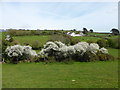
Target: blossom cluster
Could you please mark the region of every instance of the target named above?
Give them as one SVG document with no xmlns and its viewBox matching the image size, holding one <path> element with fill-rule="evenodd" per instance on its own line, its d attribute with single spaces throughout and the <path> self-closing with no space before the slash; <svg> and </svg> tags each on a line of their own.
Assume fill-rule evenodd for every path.
<svg viewBox="0 0 120 90">
<path fill-rule="evenodd" d="M 100 49 L 98 44 L 94 43 L 88 44 L 90 43 L 84 42 L 80 42 L 72 46 L 68 46 L 63 43 L 59 41 L 54 41 L 56 42 L 47 42 L 44 46 L 44 47 L 39 53 L 39 55 L 45 56 L 54 55 L 65 57 L 66 57 L 76 54 L 77 51 L 80 55 L 83 55 L 86 51 L 90 51 L 91 53 L 96 54 L 98 50 L 99 51 L 105 54 L 109 53 L 108 52 L 107 49 L 103 48 Z"/>
<path fill-rule="evenodd" d="M 99 49 L 100 52 L 104 54 L 107 54 L 108 52 L 108 50 L 107 49 L 103 47 L 104 48 Z"/>
<path fill-rule="evenodd" d="M 9 35 L 7 35 L 5 39 L 7 41 L 9 41 L 13 38 Z"/>
<path fill-rule="evenodd" d="M 36 52 L 34 50 L 33 51 L 31 46 L 23 46 L 19 45 L 15 45 L 13 46 L 8 46 L 5 51 L 9 57 L 15 57 L 27 55 L 28 56 L 37 56 Z"/>
</svg>

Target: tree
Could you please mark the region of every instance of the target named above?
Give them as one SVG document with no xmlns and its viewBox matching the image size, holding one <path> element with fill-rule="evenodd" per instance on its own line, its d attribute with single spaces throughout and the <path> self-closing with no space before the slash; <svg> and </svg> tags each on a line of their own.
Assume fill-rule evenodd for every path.
<svg viewBox="0 0 120 90">
<path fill-rule="evenodd" d="M 76 31 L 76 29 L 73 29 L 73 31 Z"/>
<path fill-rule="evenodd" d="M 93 30 L 92 29 L 88 30 L 92 33 L 93 33 Z"/>
<path fill-rule="evenodd" d="M 112 32 L 113 35 L 119 35 L 119 33 L 120 33 L 118 29 L 113 28 L 110 32 Z"/>
<path fill-rule="evenodd" d="M 83 28 L 83 33 L 86 34 L 88 33 L 88 30 L 85 28 Z"/>
</svg>

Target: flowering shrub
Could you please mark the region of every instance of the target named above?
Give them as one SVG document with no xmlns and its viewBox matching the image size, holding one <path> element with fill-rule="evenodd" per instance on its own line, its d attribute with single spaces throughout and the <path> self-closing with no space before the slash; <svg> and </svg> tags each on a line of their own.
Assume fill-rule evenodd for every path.
<svg viewBox="0 0 120 90">
<path fill-rule="evenodd" d="M 100 52 L 104 54 L 108 54 L 108 50 L 107 49 L 103 47 L 104 48 L 99 49 Z"/>
<path fill-rule="evenodd" d="M 55 44 L 60 48 L 65 47 L 63 46 L 67 46 L 65 44 L 59 41 L 55 41 Z"/>
<path fill-rule="evenodd" d="M 5 40 L 8 41 L 12 42 L 13 40 L 13 39 L 10 35 L 6 35 L 6 36 Z"/>
<path fill-rule="evenodd" d="M 95 43 L 91 43 L 88 47 L 88 51 L 89 51 L 94 54 L 96 54 L 99 49 L 99 45 Z"/>
<path fill-rule="evenodd" d="M 98 50 L 97 55 L 99 59 L 99 61 L 103 61 L 114 60 L 114 57 L 113 56 L 108 54 L 109 53 L 103 53 L 99 51 Z"/>
<path fill-rule="evenodd" d="M 59 41 L 54 41 L 56 42 L 47 42 L 44 46 L 44 47 L 39 53 L 39 55 L 43 57 L 43 58 L 46 57 L 52 56 L 56 57 L 57 60 L 61 61 L 67 58 L 80 59 L 78 60 L 84 61 L 82 60 L 87 61 L 93 61 L 98 59 L 97 54 L 96 54 L 98 51 L 102 53 L 103 54 L 108 54 L 108 53 L 107 49 L 103 48 L 100 49 L 98 44 L 94 43 L 90 43 L 90 44 L 86 42 L 80 42 L 72 46 L 67 46 L 63 43 Z M 90 60 L 87 60 L 88 59 Z M 92 60 L 93 59 L 95 60 Z"/>
<path fill-rule="evenodd" d="M 31 46 L 23 46 L 19 45 L 15 45 L 13 46 L 8 46 L 5 51 L 8 57 L 10 57 L 12 61 L 17 61 L 15 60 L 19 61 L 18 60 L 26 59 L 30 59 L 30 57 L 31 57 L 34 56 L 32 57 L 37 56 L 36 52 L 34 50 L 33 51 Z"/>
<path fill-rule="evenodd" d="M 79 42 L 78 44 L 74 45 L 75 51 L 79 52 L 82 56 L 88 49 L 89 44 L 86 42 Z"/>
</svg>

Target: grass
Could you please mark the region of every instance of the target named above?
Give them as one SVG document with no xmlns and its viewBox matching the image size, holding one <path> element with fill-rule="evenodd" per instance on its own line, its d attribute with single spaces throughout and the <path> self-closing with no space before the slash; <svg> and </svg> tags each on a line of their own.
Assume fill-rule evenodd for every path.
<svg viewBox="0 0 120 90">
<path fill-rule="evenodd" d="M 109 54 L 113 55 L 116 59 L 118 57 L 118 53 L 119 51 L 118 50 L 120 49 L 108 48 L 108 50 Z"/>
<path fill-rule="evenodd" d="M 13 39 L 18 41 L 19 43 L 23 45 L 25 43 L 27 43 L 31 45 L 34 41 L 38 40 L 39 41 L 41 46 L 42 46 L 47 42 L 45 41 L 49 40 L 49 35 L 41 35 L 39 36 L 19 36 L 13 37 Z"/>
<path fill-rule="evenodd" d="M 3 83 L 2 84 L 3 88 L 118 88 L 118 60 L 114 60 L 116 61 L 107 61 L 101 62 L 103 61 L 93 62 L 87 62 L 80 63 L 82 62 L 76 62 L 72 64 L 55 63 L 51 64 L 37 63 L 28 63 L 12 64 L 3 64 L 2 67 L 2 79 Z M 14 39 L 20 42 L 20 44 L 29 43 L 30 45 L 36 40 L 38 40 L 42 46 L 43 45 L 44 45 L 49 38 L 51 36 L 47 35 L 42 35 L 38 36 L 17 36 L 13 37 Z M 91 37 L 85 36 L 87 37 L 74 37 L 72 38 L 76 38 L 82 41 L 87 41 L 91 40 L 95 42 L 101 38 L 95 37 Z M 116 49 L 108 48 L 109 53 L 115 57 L 117 58 L 118 54 L 118 49 Z M 116 36 L 112 36 L 114 37 L 109 37 L 112 38 L 116 38 Z M 39 50 L 35 50 L 38 52 L 39 52 Z M 74 80 L 76 81 L 71 81 Z"/>
<path fill-rule="evenodd" d="M 60 64 L 45 64 L 45 65 L 42 63 L 23 63 L 15 65 L 11 64 L 3 64 L 3 84 L 3 88 L 117 88 L 118 86 L 118 62 L 116 61 L 108 61 L 104 62 L 93 62 L 83 63 L 77 62 L 75 63 L 70 65 L 64 64 L 58 63 Z M 74 80 L 76 81 L 71 81 Z"/>
<path fill-rule="evenodd" d="M 88 35 L 92 35 L 101 36 L 108 36 L 109 34 L 97 33 L 93 33 L 95 32 L 91 33 L 88 33 Z"/>
<path fill-rule="evenodd" d="M 21 63 L 16 65 L 10 64 L 3 64 L 2 70 L 3 88 L 117 88 L 118 86 L 118 60 L 114 60 L 116 61 L 92 62 L 76 62 L 70 65 L 69 64 L 57 63 L 50 64 L 38 63 Z M 119 56 L 118 55 L 118 50 L 116 49 L 108 48 L 109 53 L 115 57 Z M 75 80 L 74 82 L 71 80 Z M 14 82 L 11 82 L 12 81 Z"/>
<path fill-rule="evenodd" d="M 83 37 L 80 36 L 76 37 L 72 37 L 81 41 L 91 41 L 96 42 L 102 38 L 97 37 L 85 36 L 81 36 Z"/>
</svg>

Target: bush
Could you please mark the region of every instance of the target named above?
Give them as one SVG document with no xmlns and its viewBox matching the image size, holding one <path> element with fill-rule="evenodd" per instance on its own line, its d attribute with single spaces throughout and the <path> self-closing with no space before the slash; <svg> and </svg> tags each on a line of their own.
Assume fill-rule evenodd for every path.
<svg viewBox="0 0 120 90">
<path fill-rule="evenodd" d="M 82 61 L 85 62 L 98 61 L 99 59 L 97 55 L 92 53 L 89 51 L 87 51 L 87 53 L 86 51 L 82 57 Z"/>
<path fill-rule="evenodd" d="M 114 39 L 108 39 L 108 41 L 109 47 L 117 49 L 120 49 L 120 38 L 116 38 Z"/>
<path fill-rule="evenodd" d="M 13 46 L 8 46 L 5 51 L 5 52 L 7 55 L 7 56 L 10 60 L 10 62 L 14 63 L 18 63 L 18 61 L 25 60 L 30 60 L 31 58 L 32 57 L 37 56 L 36 52 L 32 50 L 32 47 L 28 46 L 15 45 Z"/>
<path fill-rule="evenodd" d="M 34 40 L 36 41 L 33 41 L 32 46 L 33 49 L 35 50 L 39 50 L 40 48 L 40 44 L 38 40 Z"/>
<path fill-rule="evenodd" d="M 51 36 L 49 41 L 61 41 L 63 43 L 68 44 L 66 45 L 70 44 L 72 37 L 67 35 L 61 35 L 63 34 L 59 35 L 53 35 Z"/>
<path fill-rule="evenodd" d="M 14 29 L 10 29 L 7 31 L 8 35 L 9 35 L 13 36 L 17 34 L 15 33 L 18 32 Z"/>
<path fill-rule="evenodd" d="M 92 44 L 90 43 L 95 43 L 95 41 L 91 40 L 87 40 L 87 43 Z"/>
<path fill-rule="evenodd" d="M 102 39 L 100 40 L 98 40 L 97 43 L 101 48 L 104 47 L 108 47 L 108 40 Z"/>
<path fill-rule="evenodd" d="M 5 49 L 8 48 L 6 47 L 10 45 L 10 42 L 5 40 L 4 38 L 2 41 L 2 47 L 1 45 L 2 49 L 2 58 L 4 62 L 4 58 L 6 61 L 7 59 L 8 58 L 6 52 L 5 54 Z"/>
<path fill-rule="evenodd" d="M 99 52 L 96 54 L 101 62 L 102 61 L 114 60 L 114 57 L 113 56 L 108 54 L 104 54 L 100 52 Z"/>
<path fill-rule="evenodd" d="M 103 48 L 100 48 L 99 50 L 99 45 L 95 43 L 87 44 L 89 43 L 84 42 L 80 42 L 72 46 L 67 46 L 61 42 L 56 41 L 54 42 L 48 42 L 44 45 L 44 49 L 42 49 L 39 53 L 40 56 L 43 57 L 54 57 L 55 60 L 61 62 L 61 61 L 63 62 L 67 60 L 69 61 L 70 60 L 74 60 L 84 62 L 92 61 L 96 61 L 100 59 L 101 60 L 109 60 L 109 55 L 107 49 Z M 98 52 L 100 52 L 100 56 L 98 57 L 97 51 Z M 101 58 L 101 55 L 105 55 L 103 56 Z"/>
<path fill-rule="evenodd" d="M 6 35 L 6 36 L 5 40 L 11 42 L 13 41 L 13 39 L 10 35 Z"/>
<path fill-rule="evenodd" d="M 11 45 L 16 45 L 20 44 L 19 41 L 15 40 L 12 42 L 11 41 Z"/>
<path fill-rule="evenodd" d="M 76 51 L 76 52 L 73 56 L 72 54 L 72 58 L 73 60 L 83 62 L 83 59 L 81 58 L 83 58 L 81 54 L 79 53 L 81 52 Z"/>
<path fill-rule="evenodd" d="M 79 42 L 81 41 L 78 39 L 73 39 L 72 37 L 70 44 L 70 45 L 74 45 L 78 43 Z"/>
</svg>

